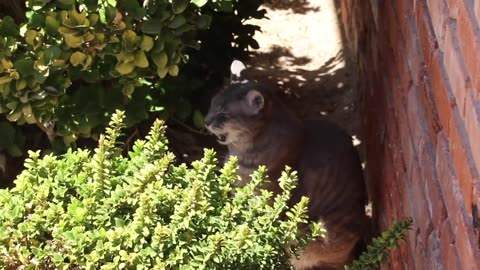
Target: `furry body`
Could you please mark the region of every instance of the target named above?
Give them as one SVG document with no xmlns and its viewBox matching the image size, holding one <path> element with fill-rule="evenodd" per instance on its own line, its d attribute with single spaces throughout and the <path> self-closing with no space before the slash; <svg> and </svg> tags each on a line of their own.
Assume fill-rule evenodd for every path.
<svg viewBox="0 0 480 270">
<path fill-rule="evenodd" d="M 327 227 L 327 237 L 309 244 L 301 251 L 299 259 L 291 259 L 296 269 L 341 269 L 352 260 L 355 246 L 362 239 L 368 220 L 365 214 L 365 206 L 367 198 L 360 160 L 351 138 L 346 132 L 332 123 L 320 120 L 310 121 L 300 121 L 270 92 L 255 83 L 244 81 L 232 84 L 213 98 L 209 112 L 205 120 L 208 129 L 218 137 L 220 142 L 228 147 L 230 155 L 238 156 L 240 185 L 249 181 L 249 175 L 260 165 L 267 166 L 271 183 L 266 188 L 276 193 L 280 191 L 276 181 L 287 164 L 298 172 L 299 183 L 292 196 L 292 203 L 296 203 L 303 195 L 309 198 L 309 219 L 314 220 L 321 220 Z"/>
</svg>

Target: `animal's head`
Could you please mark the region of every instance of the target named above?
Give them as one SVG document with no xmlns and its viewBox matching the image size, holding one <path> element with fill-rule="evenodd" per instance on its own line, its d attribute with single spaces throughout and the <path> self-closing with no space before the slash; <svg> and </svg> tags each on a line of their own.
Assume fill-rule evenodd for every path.
<svg viewBox="0 0 480 270">
<path fill-rule="evenodd" d="M 269 119 L 271 108 L 271 97 L 270 93 L 255 83 L 250 81 L 241 79 L 241 74 L 245 67 L 240 61 L 235 60 L 231 66 L 232 77 L 231 82 L 228 86 L 213 97 L 208 114 L 205 119 L 205 123 L 208 130 L 217 136 L 219 143 L 239 147 L 243 147 L 250 142 L 262 128 Z"/>
</svg>

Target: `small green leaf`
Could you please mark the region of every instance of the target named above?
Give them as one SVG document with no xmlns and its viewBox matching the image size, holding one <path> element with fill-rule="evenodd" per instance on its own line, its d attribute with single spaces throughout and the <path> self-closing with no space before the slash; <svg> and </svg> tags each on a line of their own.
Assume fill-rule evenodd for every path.
<svg viewBox="0 0 480 270">
<path fill-rule="evenodd" d="M 149 65 L 148 59 L 147 58 L 144 52 L 145 51 L 139 50 L 135 53 L 135 65 L 141 68 L 147 68 Z"/>
<path fill-rule="evenodd" d="M 0 36 L 6 37 L 7 36 L 17 37 L 19 34 L 19 28 L 15 23 L 12 17 L 8 16 L 4 17 L 5 18 L 0 19 Z"/>
<path fill-rule="evenodd" d="M 204 116 L 203 115 L 200 111 L 196 110 L 195 110 L 193 114 L 193 115 L 192 119 L 195 126 L 196 127 L 199 129 L 201 129 L 205 128 Z"/>
<path fill-rule="evenodd" d="M 58 21 L 57 21 L 55 17 L 51 16 L 46 16 L 45 23 L 46 29 L 49 34 L 58 34 L 58 32 L 60 25 Z"/>
<path fill-rule="evenodd" d="M 144 51 L 148 52 L 149 51 L 153 48 L 154 44 L 153 39 L 151 37 L 144 35 L 140 44 L 140 48 Z"/>
<path fill-rule="evenodd" d="M 205 5 L 208 1 L 209 0 L 192 0 L 192 3 L 196 5 L 197 7 L 201 7 Z"/>
<path fill-rule="evenodd" d="M 162 31 L 162 26 L 163 28 L 162 22 L 163 22 L 162 20 L 153 18 L 148 20 L 143 23 L 142 32 L 148 34 L 160 34 Z"/>
<path fill-rule="evenodd" d="M 182 26 L 187 22 L 186 18 L 182 15 L 176 15 L 174 19 L 170 22 L 169 27 L 173 29 L 174 29 L 178 28 Z"/>
<path fill-rule="evenodd" d="M 81 64 L 85 61 L 87 57 L 84 53 L 77 51 L 78 52 L 74 52 L 70 57 L 70 63 L 75 67 Z"/>
<path fill-rule="evenodd" d="M 187 8 L 190 2 L 190 0 L 173 0 L 172 3 L 172 8 L 175 14 L 179 14 L 184 12 Z"/>
<path fill-rule="evenodd" d="M 59 58 L 62 52 L 62 50 L 58 47 L 54 45 L 50 46 L 44 51 L 44 56 L 47 63 L 52 63 Z"/>
<path fill-rule="evenodd" d="M 14 64 L 14 68 L 23 76 L 28 76 L 33 75 L 34 71 L 34 60 L 27 58 L 23 59 L 21 59 L 16 61 Z"/>
</svg>

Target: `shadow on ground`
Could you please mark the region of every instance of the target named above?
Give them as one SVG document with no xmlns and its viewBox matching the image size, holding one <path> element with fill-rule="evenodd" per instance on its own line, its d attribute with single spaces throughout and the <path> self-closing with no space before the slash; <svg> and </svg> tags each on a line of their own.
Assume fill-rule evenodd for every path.
<svg viewBox="0 0 480 270">
<path fill-rule="evenodd" d="M 293 12 L 294 13 L 300 14 L 304 14 L 308 12 L 318 12 L 320 9 L 317 7 L 312 7 L 309 2 L 309 0 L 268 0 L 264 5 L 264 6 L 273 10 L 289 10 Z"/>
<path fill-rule="evenodd" d="M 271 51 L 253 53 L 249 66 L 248 77 L 253 78 L 262 84 L 275 90 L 286 104 L 302 119 L 328 119 L 338 124 L 344 128 L 352 135 L 358 136 L 359 132 L 357 102 L 357 96 L 354 88 L 355 82 L 354 74 L 350 71 L 348 56 L 343 49 L 317 69 L 311 70 L 289 67 L 309 64 L 311 60 L 305 57 L 296 57 L 287 49 L 279 47 L 272 47 Z"/>
</svg>

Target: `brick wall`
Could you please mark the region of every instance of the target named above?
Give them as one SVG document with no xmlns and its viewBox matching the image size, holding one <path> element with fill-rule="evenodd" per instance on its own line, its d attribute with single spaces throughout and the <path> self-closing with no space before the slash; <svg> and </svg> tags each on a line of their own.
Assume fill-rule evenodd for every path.
<svg viewBox="0 0 480 270">
<path fill-rule="evenodd" d="M 410 215 L 414 220 L 414 229 L 408 233 L 407 243 L 402 245 L 400 250 L 392 253 L 393 260 L 383 269 L 480 269 L 479 233 L 480 181 L 480 0 L 339 0 L 347 41 L 356 55 L 362 111 L 363 134 L 366 156 L 366 171 L 374 207 L 374 216 L 379 230 L 384 230 L 396 220 Z"/>
</svg>

